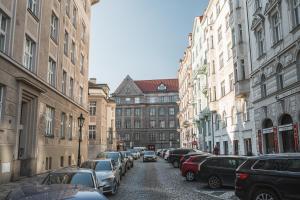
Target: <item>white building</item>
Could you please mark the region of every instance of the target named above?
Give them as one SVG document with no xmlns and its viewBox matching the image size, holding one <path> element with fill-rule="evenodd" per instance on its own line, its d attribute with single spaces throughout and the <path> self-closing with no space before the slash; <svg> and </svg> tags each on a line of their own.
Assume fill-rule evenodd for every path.
<svg viewBox="0 0 300 200">
<path fill-rule="evenodd" d="M 300 34 L 300 2 L 289 0 L 248 0 L 244 2 L 247 9 L 250 47 L 249 56 L 252 62 L 251 73 L 251 89 L 253 105 L 255 116 L 255 130 L 257 134 L 258 146 L 259 153 L 268 153 L 291 152 L 299 151 L 299 137 L 300 105 L 300 42 L 299 38 Z"/>
</svg>

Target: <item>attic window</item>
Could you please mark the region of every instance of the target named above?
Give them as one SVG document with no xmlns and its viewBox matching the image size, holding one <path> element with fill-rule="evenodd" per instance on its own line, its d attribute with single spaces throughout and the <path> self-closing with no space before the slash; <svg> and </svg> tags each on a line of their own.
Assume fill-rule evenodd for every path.
<svg viewBox="0 0 300 200">
<path fill-rule="evenodd" d="M 167 87 L 162 83 L 158 86 L 157 90 L 160 91 L 166 91 L 167 89 Z"/>
</svg>

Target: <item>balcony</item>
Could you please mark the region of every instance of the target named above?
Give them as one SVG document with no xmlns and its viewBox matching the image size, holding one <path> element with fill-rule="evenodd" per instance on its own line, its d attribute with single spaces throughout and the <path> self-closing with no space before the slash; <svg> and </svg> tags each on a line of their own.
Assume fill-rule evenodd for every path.
<svg viewBox="0 0 300 200">
<path fill-rule="evenodd" d="M 248 95 L 250 91 L 250 80 L 248 79 L 244 79 L 246 80 L 241 80 L 235 83 L 235 96 L 238 97 L 243 97 Z"/>
</svg>

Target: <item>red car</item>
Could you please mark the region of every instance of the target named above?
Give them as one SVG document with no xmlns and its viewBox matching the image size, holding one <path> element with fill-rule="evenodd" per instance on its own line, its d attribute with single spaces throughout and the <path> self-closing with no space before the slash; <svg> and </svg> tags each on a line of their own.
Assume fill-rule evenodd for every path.
<svg viewBox="0 0 300 200">
<path fill-rule="evenodd" d="M 186 180 L 189 181 L 194 181 L 196 177 L 198 171 L 198 167 L 199 163 L 201 163 L 206 158 L 210 156 L 209 154 L 206 154 L 202 155 L 192 156 L 182 164 L 181 171 L 182 176 L 186 177 Z"/>
</svg>

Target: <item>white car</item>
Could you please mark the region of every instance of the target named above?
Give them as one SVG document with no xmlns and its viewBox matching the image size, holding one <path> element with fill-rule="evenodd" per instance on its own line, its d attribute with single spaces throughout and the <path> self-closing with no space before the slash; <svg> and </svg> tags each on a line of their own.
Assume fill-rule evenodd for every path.
<svg viewBox="0 0 300 200">
<path fill-rule="evenodd" d="M 164 159 L 167 160 L 168 160 L 170 150 L 167 150 L 164 156 Z"/>
</svg>

